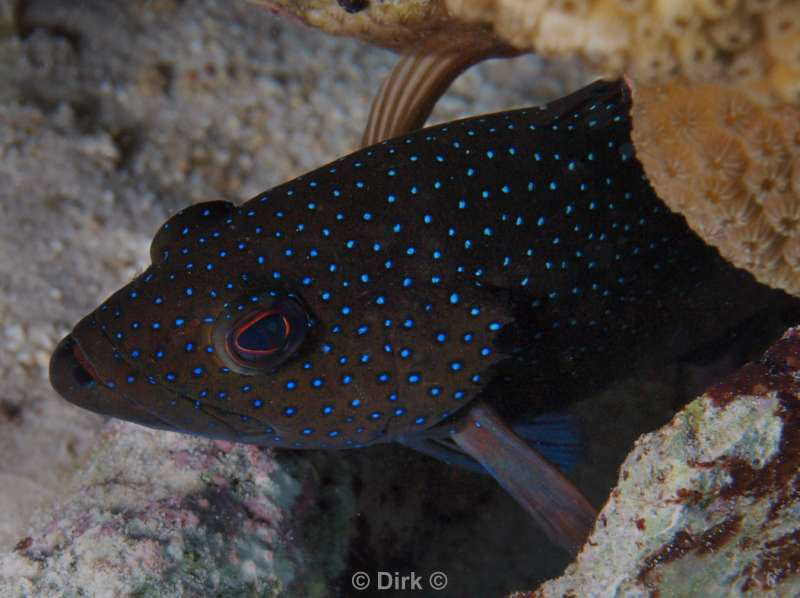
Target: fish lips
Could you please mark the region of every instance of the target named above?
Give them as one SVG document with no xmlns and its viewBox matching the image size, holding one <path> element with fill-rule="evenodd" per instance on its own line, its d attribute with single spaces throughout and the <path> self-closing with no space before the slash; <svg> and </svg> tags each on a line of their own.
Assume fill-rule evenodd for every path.
<svg viewBox="0 0 800 598">
<path fill-rule="evenodd" d="M 49 367 L 49 377 L 52 386 L 64 399 L 80 407 L 102 415 L 115 417 L 146 426 L 166 430 L 175 430 L 173 426 L 152 414 L 137 403 L 132 401 L 103 382 L 92 361 L 82 347 L 79 338 L 80 330 L 91 315 L 79 323 L 73 332 L 62 339 L 52 354 Z"/>
</svg>

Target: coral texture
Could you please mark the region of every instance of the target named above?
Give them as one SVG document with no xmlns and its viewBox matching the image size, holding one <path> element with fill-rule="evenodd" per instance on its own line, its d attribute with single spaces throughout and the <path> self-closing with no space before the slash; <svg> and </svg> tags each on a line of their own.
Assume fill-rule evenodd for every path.
<svg viewBox="0 0 800 598">
<path fill-rule="evenodd" d="M 617 75 L 624 72 L 642 83 L 666 82 L 676 77 L 695 82 L 711 80 L 731 82 L 763 101 L 800 103 L 800 4 L 794 0 L 638 0 L 556 0 L 532 2 L 525 0 L 444 0 L 453 16 L 468 20 L 492 22 L 498 36 L 519 48 L 528 48 L 544 55 L 579 54 L 600 72 Z"/>
<path fill-rule="evenodd" d="M 540 597 L 603 595 L 612 596 L 668 595 L 673 596 L 716 596 L 751 593 L 761 596 L 796 596 L 800 590 L 800 385 L 800 328 L 792 328 L 756 363 L 750 363 L 685 407 L 666 427 L 641 437 L 622 465 L 618 484 L 600 515 L 592 536 L 577 559 L 560 578 L 545 583 L 534 592 L 515 596 Z"/>
<path fill-rule="evenodd" d="M 760 102 L 800 104 L 800 4 L 795 0 L 592 0 L 414 0 L 387 2 L 343 0 L 256 0 L 276 12 L 287 14 L 329 32 L 352 36 L 397 49 L 406 48 L 441 31 L 449 38 L 496 37 L 519 49 L 530 50 L 545 56 L 581 56 L 597 71 L 611 77 L 625 73 L 642 83 L 666 82 L 675 78 L 686 81 L 725 81 L 743 90 Z"/>
<path fill-rule="evenodd" d="M 660 197 L 674 210 L 684 214 L 690 226 L 734 264 L 750 271 L 760 282 L 800 295 L 800 109 L 786 106 L 776 109 L 765 109 L 751 101 L 742 93 L 713 84 L 685 85 L 674 82 L 663 86 L 635 85 L 633 116 L 634 128 L 633 136 L 639 158 Z"/>
</svg>

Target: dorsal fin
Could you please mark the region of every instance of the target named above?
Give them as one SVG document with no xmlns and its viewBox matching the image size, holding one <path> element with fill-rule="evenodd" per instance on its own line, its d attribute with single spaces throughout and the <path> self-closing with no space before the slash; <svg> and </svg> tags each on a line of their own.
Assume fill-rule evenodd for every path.
<svg viewBox="0 0 800 598">
<path fill-rule="evenodd" d="M 476 39 L 466 43 L 464 39 L 456 36 L 453 40 L 444 35 L 435 35 L 414 49 L 413 53 L 403 57 L 382 84 L 373 102 L 368 120 L 362 139 L 362 146 L 367 146 L 421 128 L 425 123 L 439 98 L 445 93 L 455 79 L 468 68 L 486 59 L 498 57 L 509 57 L 517 55 L 520 51 L 494 39 Z"/>
</svg>

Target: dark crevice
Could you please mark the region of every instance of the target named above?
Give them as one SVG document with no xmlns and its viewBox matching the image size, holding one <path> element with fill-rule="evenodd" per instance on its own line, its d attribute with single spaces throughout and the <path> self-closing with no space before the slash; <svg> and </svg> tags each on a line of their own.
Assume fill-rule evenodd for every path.
<svg viewBox="0 0 800 598">
<path fill-rule="evenodd" d="M 98 130 L 101 110 L 100 101 L 94 96 L 88 95 L 85 95 L 70 102 L 74 117 L 75 126 L 82 134 L 92 134 Z"/>
<path fill-rule="evenodd" d="M 81 51 L 84 43 L 84 38 L 83 34 L 62 24 L 42 23 L 31 17 L 29 13 L 30 0 L 18 0 L 14 8 L 14 22 L 15 28 L 20 39 L 24 40 L 37 30 L 42 30 L 46 32 L 51 36 L 63 38 L 74 52 L 78 55 Z"/>
<path fill-rule="evenodd" d="M 22 420 L 22 407 L 8 399 L 0 399 L 0 420 L 4 420 L 11 423 L 16 423 Z"/>
<path fill-rule="evenodd" d="M 112 138 L 119 152 L 119 159 L 117 163 L 117 170 L 126 170 L 131 164 L 135 156 L 140 152 L 144 142 L 143 143 L 142 133 L 131 127 L 127 127 L 118 130 L 112 133 Z"/>
</svg>

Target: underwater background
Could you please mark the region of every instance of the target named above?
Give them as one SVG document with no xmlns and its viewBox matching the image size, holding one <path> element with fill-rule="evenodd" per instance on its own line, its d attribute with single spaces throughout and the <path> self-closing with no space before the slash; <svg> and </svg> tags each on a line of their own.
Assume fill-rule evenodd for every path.
<svg viewBox="0 0 800 598">
<path fill-rule="evenodd" d="M 175 515 L 175 530 L 187 529 L 164 587 L 144 575 L 162 557 L 139 546 L 127 554 L 112 542 L 85 546 L 85 564 L 108 558 L 107 567 L 124 570 L 142 596 L 167 592 L 303 596 L 352 595 L 351 577 L 356 571 L 446 572 L 448 588 L 434 595 L 487 596 L 531 588 L 563 571 L 569 557 L 545 539 L 524 513 L 491 479 L 464 472 L 397 446 L 382 446 L 348 453 L 294 452 L 262 453 L 253 449 L 145 430 L 90 414 L 59 399 L 48 383 L 47 366 L 53 347 L 78 319 L 148 264 L 150 238 L 167 217 L 188 204 L 218 199 L 239 202 L 356 149 L 377 87 L 398 58 L 392 53 L 348 39 L 332 37 L 274 16 L 250 3 L 203 0 L 116 3 L 0 0 L 0 380 L 0 553 L 30 549 L 29 533 L 57 503 L 101 471 L 103 479 L 127 478 L 128 496 L 96 495 L 133 507 L 150 493 L 184 493 L 181 504 L 158 503 Z M 597 508 L 603 504 L 636 437 L 666 423 L 683 402 L 719 376 L 711 361 L 724 373 L 747 357 L 757 356 L 787 325 L 781 313 L 772 320 L 745 323 L 721 343 L 736 347 L 720 359 L 713 345 L 703 356 L 665 362 L 657 350 L 617 383 L 572 408 L 582 425 L 586 456 L 570 477 Z M 590 79 L 577 63 L 527 57 L 484 63 L 459 78 L 437 107 L 431 123 L 545 102 L 581 87 Z M 225 543 L 241 525 L 281 519 L 236 496 L 263 491 L 274 495 L 284 517 L 275 537 L 261 537 L 266 553 Z M 45 574 L 54 594 L 79 581 L 94 596 L 120 589 L 90 572 L 75 578 L 54 567 Z M 37 576 L 12 558 L 0 570 L 4 578 Z M 215 489 L 194 492 L 195 479 L 222 479 Z M 74 526 L 49 546 L 52 551 L 76 536 Z M 188 522 L 184 517 L 199 506 L 209 518 Z M 679 343 L 692 332 L 678 329 L 669 343 Z M 253 475 L 238 490 L 239 468 Z M 84 530 L 99 523 L 86 517 Z"/>
</svg>

